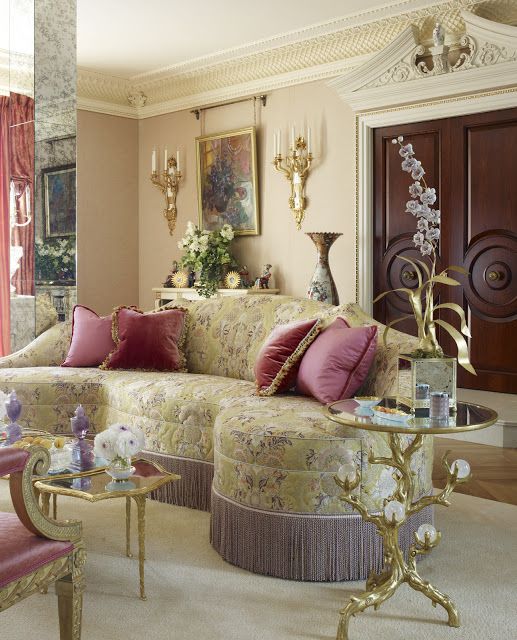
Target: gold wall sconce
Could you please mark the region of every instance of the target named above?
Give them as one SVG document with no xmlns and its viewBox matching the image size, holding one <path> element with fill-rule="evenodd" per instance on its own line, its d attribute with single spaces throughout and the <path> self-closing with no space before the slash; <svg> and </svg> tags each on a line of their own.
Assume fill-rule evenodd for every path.
<svg viewBox="0 0 517 640">
<path fill-rule="evenodd" d="M 296 136 L 294 127 L 291 128 L 291 142 L 289 151 L 284 160 L 281 149 L 281 142 L 282 136 L 280 130 L 274 133 L 274 145 L 275 155 L 273 163 L 276 169 L 284 174 L 287 179 L 290 183 L 290 189 L 289 206 L 295 218 L 297 229 L 300 230 L 305 216 L 305 211 L 307 204 L 307 198 L 305 194 L 306 181 L 309 173 L 313 158 L 311 150 L 311 129 L 309 128 L 307 132 L 307 142 L 302 135 Z"/>
<path fill-rule="evenodd" d="M 156 149 L 152 153 L 152 167 L 151 182 L 158 187 L 165 197 L 166 207 L 163 212 L 168 224 L 170 235 L 173 235 L 175 229 L 177 217 L 177 212 L 176 199 L 182 174 L 180 170 L 180 155 L 177 149 L 176 158 L 174 156 L 168 157 L 167 149 L 164 150 L 164 169 L 161 173 L 161 178 L 157 168 L 157 164 Z"/>
</svg>

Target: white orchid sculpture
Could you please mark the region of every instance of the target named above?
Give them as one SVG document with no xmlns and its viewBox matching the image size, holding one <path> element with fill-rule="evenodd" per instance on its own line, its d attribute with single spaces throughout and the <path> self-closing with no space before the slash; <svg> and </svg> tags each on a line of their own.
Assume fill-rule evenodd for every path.
<svg viewBox="0 0 517 640">
<path fill-rule="evenodd" d="M 418 259 L 414 260 L 403 256 L 396 257 L 411 264 L 415 270 L 419 284 L 415 289 L 399 288 L 384 292 L 377 297 L 374 302 L 395 291 L 407 294 L 414 315 L 405 315 L 389 323 L 384 332 L 384 342 L 390 328 L 395 324 L 408 318 L 414 317 L 418 328 L 419 346 L 411 355 L 420 358 L 440 358 L 444 356 L 443 351 L 439 345 L 436 336 L 436 325 L 440 326 L 450 334 L 458 346 L 458 363 L 471 373 L 476 374 L 469 360 L 467 344 L 463 336 L 470 337 L 470 332 L 466 322 L 464 310 L 457 303 L 444 303 L 434 306 L 434 285 L 439 284 L 458 287 L 461 283 L 447 275 L 449 270 L 464 274 L 468 274 L 464 268 L 457 266 L 449 266 L 436 275 L 436 263 L 440 232 L 440 210 L 432 208 L 437 198 L 435 189 L 428 186 L 424 177 L 425 172 L 421 162 L 416 159 L 412 144 L 403 144 L 404 140 L 402 135 L 391 142 L 400 146 L 399 153 L 403 159 L 401 168 L 410 174 L 414 182 L 408 187 L 411 198 L 406 204 L 406 212 L 413 215 L 417 220 L 417 232 L 413 237 L 413 242 L 424 258 L 430 259 L 430 264 Z M 445 321 L 434 317 L 435 312 L 441 309 L 448 309 L 458 314 L 461 323 L 460 331 Z"/>
<path fill-rule="evenodd" d="M 116 423 L 112 425 L 105 430 L 95 436 L 94 443 L 94 451 L 95 455 L 110 462 L 119 461 L 122 465 L 129 459 L 143 449 L 145 445 L 145 437 L 141 429 L 136 426 L 130 426 Z"/>
</svg>

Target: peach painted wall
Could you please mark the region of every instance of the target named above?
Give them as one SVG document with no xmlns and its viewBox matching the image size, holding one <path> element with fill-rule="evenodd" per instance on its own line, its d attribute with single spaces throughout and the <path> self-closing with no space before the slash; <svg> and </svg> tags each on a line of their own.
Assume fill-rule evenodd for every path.
<svg viewBox="0 0 517 640">
<path fill-rule="evenodd" d="M 138 125 L 136 120 L 78 110 L 77 156 L 78 222 L 78 301 L 102 314 L 109 313 L 114 306 L 121 304 L 138 304 Z"/>
<path fill-rule="evenodd" d="M 261 235 L 237 239 L 234 243 L 234 253 L 241 263 L 246 263 L 252 275 L 258 274 L 263 264 L 269 261 L 273 266 L 275 284 L 286 294 L 304 296 L 315 265 L 316 253 L 312 241 L 303 233 L 309 231 L 332 231 L 344 233 L 331 250 L 330 262 L 342 303 L 355 300 L 355 181 L 354 114 L 324 82 L 317 82 L 269 92 L 266 108 L 257 105 L 256 114 L 261 222 Z M 139 121 L 138 195 L 139 199 L 139 303 L 145 309 L 153 305 L 152 287 L 160 286 L 169 271 L 172 260 L 180 257 L 177 241 L 182 235 L 188 220 L 198 222 L 195 145 L 196 136 L 224 131 L 252 125 L 254 121 L 253 102 L 247 102 L 205 111 L 199 121 L 188 111 L 176 112 Z M 307 182 L 307 194 L 310 201 L 302 231 L 297 231 L 287 202 L 289 193 L 288 182 L 272 167 L 273 149 L 273 131 L 281 127 L 286 137 L 291 122 L 299 128 L 311 125 L 316 162 Z M 182 154 L 184 178 L 177 200 L 178 222 L 175 234 L 171 237 L 162 213 L 164 202 L 162 194 L 150 183 L 151 153 L 155 145 L 162 153 L 165 144 L 171 152 L 179 147 Z"/>
</svg>

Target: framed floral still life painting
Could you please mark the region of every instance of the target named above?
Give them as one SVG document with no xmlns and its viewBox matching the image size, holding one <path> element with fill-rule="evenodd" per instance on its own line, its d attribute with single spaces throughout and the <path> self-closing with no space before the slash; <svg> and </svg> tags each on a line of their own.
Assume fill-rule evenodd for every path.
<svg viewBox="0 0 517 640">
<path fill-rule="evenodd" d="M 45 234 L 47 238 L 70 236 L 76 234 L 76 168 L 74 164 L 69 166 L 54 167 L 43 171 L 44 214 L 45 224 Z"/>
<path fill-rule="evenodd" d="M 219 229 L 225 224 L 231 224 L 236 235 L 259 235 L 259 218 L 256 151 L 256 134 L 255 127 L 196 138 L 198 178 L 199 227 L 211 231 Z"/>
</svg>

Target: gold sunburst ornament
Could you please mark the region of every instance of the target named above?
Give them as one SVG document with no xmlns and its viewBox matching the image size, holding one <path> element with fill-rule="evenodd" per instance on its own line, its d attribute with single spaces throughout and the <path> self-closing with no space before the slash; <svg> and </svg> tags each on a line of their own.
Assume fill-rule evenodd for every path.
<svg viewBox="0 0 517 640">
<path fill-rule="evenodd" d="M 231 289 L 238 289 L 241 282 L 241 278 L 240 274 L 234 271 L 231 271 L 226 275 L 225 280 L 225 284 L 226 288 Z"/>
<path fill-rule="evenodd" d="M 183 271 L 177 271 L 172 277 L 172 283 L 175 288 L 186 288 L 188 285 L 188 276 L 187 272 Z"/>
</svg>

